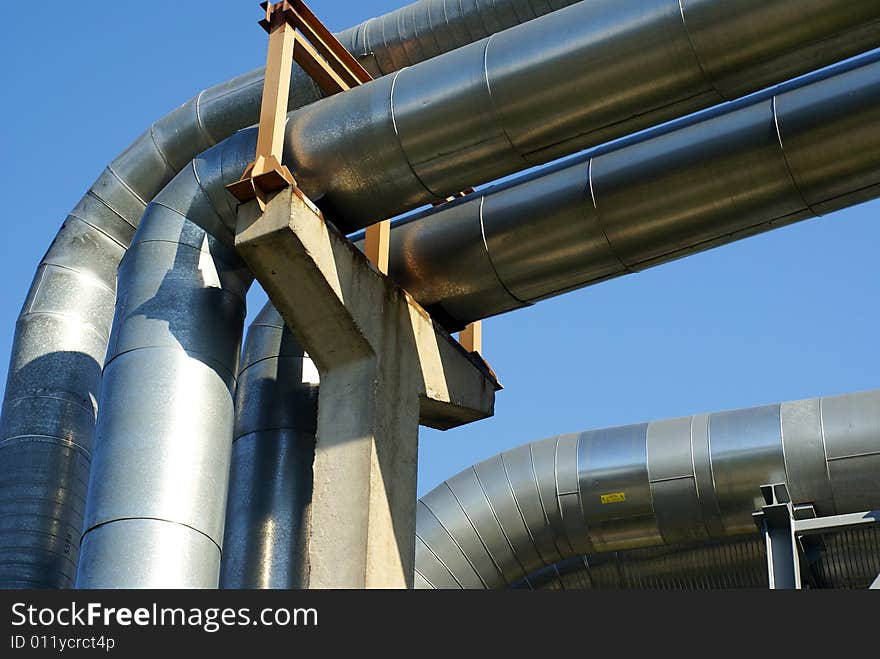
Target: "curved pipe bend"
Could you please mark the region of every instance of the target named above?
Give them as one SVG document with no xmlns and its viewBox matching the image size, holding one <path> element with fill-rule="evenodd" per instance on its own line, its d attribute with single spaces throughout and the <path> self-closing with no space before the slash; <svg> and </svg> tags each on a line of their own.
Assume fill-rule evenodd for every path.
<svg viewBox="0 0 880 659">
<path fill-rule="evenodd" d="M 0 587 L 58 588 L 72 585 L 76 569 L 97 408 L 116 295 L 116 271 L 147 206 L 165 185 L 196 155 L 240 129 L 257 122 L 262 88 L 262 70 L 255 70 L 205 90 L 153 124 L 105 169 L 67 218 L 39 266 L 17 322 L 0 424 L 0 559 Z M 337 36 L 377 76 L 487 36 L 489 29 L 502 29 L 568 4 L 575 0 L 482 0 L 463 4 L 454 0 L 422 0 L 342 32 Z M 293 68 L 289 109 L 319 100 L 321 94 L 309 78 L 297 67 Z"/>
<path fill-rule="evenodd" d="M 870 510 L 880 506 L 880 390 L 876 390 L 558 436 L 521 446 L 474 465 L 439 485 L 420 500 L 418 510 L 416 568 L 422 586 L 442 588 L 496 588 L 511 584 L 541 569 L 578 556 L 676 543 L 701 544 L 757 532 L 751 513 L 762 507 L 761 484 L 787 482 L 794 503 L 812 503 L 820 516 Z"/>
</svg>

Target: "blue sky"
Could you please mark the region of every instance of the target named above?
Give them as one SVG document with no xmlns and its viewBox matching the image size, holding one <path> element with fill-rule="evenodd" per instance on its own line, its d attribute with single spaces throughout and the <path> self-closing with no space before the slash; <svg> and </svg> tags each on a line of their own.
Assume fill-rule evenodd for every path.
<svg viewBox="0 0 880 659">
<path fill-rule="evenodd" d="M 534 439 L 558 433 L 877 387 L 880 359 L 876 344 L 880 306 L 877 297 L 880 204 L 873 202 L 576 292 L 484 323 L 485 354 L 506 387 L 498 396 L 495 418 L 449 432 L 421 431 L 420 494 L 479 459 Z M 0 376 L 5 379 L 15 320 L 36 266 L 64 218 L 108 162 L 155 120 L 206 87 L 264 63 L 266 35 L 255 23 L 260 14 L 255 0 L 215 0 L 210 3 L 163 0 L 135 3 L 84 0 L 75 4 L 5 3 L 2 14 L 8 29 L 1 42 L 3 99 L 0 108 L 1 197 L 4 217 L 0 264 Z M 312 0 L 311 6 L 335 31 L 397 7 L 404 0 Z M 251 315 L 261 307 L 265 297 L 255 289 L 248 308 Z"/>
</svg>

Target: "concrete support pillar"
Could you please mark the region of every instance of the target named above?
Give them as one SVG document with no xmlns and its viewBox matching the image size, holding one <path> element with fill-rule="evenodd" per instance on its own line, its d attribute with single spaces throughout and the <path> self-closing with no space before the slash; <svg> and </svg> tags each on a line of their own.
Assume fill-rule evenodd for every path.
<svg viewBox="0 0 880 659">
<path fill-rule="evenodd" d="M 343 234 L 323 221 L 318 210 L 293 187 L 272 198 L 263 214 L 254 201 L 239 208 L 236 246 L 295 336 L 309 353 L 321 373 L 311 521 L 308 542 L 310 588 L 413 587 L 414 556 L 418 425 L 447 429 L 492 416 L 498 382 L 480 357 L 467 352 L 407 294 L 374 268 Z"/>
<path fill-rule="evenodd" d="M 333 585 L 360 587 L 411 586 L 414 566 L 415 536 L 414 522 L 410 533 L 408 520 L 415 520 L 418 425 L 418 400 L 416 395 L 403 391 L 409 387 L 387 386 L 386 377 L 379 376 L 378 359 L 367 359 L 362 362 L 331 370 L 321 382 L 312 509 L 311 538 L 309 544 L 310 586 Z"/>
</svg>

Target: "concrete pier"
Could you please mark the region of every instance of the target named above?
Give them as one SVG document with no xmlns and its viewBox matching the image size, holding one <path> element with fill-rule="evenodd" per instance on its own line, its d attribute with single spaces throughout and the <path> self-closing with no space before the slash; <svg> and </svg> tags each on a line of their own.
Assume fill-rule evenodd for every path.
<svg viewBox="0 0 880 659">
<path fill-rule="evenodd" d="M 320 389 L 311 520 L 308 540 L 309 588 L 413 587 L 418 425 L 447 429 L 492 416 L 496 389 L 500 388 L 492 372 L 478 356 L 468 353 L 405 292 L 374 268 L 343 234 L 322 219 L 318 210 L 293 187 L 275 195 L 262 214 L 256 201 L 239 208 L 236 247 L 319 369 Z"/>
</svg>

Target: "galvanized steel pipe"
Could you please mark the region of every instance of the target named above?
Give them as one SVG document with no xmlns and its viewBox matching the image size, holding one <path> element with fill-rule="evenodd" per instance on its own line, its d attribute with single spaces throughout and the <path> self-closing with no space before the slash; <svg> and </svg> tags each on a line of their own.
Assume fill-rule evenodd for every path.
<svg viewBox="0 0 880 659">
<path fill-rule="evenodd" d="M 751 102 L 740 102 L 617 145 L 611 146 L 423 213 L 392 230 L 390 276 L 450 327 L 515 309 L 561 293 L 649 267 L 806 218 L 843 208 L 880 196 L 880 59 L 875 55 L 859 65 L 840 66 L 843 72 L 805 84 L 786 86 L 786 90 Z"/>
<path fill-rule="evenodd" d="M 286 142 L 290 164 L 302 189 L 343 228 L 353 230 L 454 193 L 759 89 L 880 45 L 880 4 L 829 0 L 638 0 L 587 0 L 296 111 L 290 117 Z"/>
<path fill-rule="evenodd" d="M 571 557 L 671 543 L 692 543 L 758 532 L 751 514 L 762 506 L 761 484 L 787 482 L 793 503 L 812 503 L 820 516 L 875 509 L 880 502 L 880 390 L 876 390 L 558 436 L 521 446 L 479 463 L 442 483 L 420 500 L 418 507 L 416 565 L 418 586 L 440 588 L 494 588 L 512 584 L 540 569 Z"/>
<path fill-rule="evenodd" d="M 509 587 L 518 589 L 583 590 L 699 590 L 753 588 L 768 588 L 765 544 L 761 536 L 744 536 L 706 542 L 696 545 L 668 545 L 571 558 L 541 569 Z M 420 588 L 432 588 L 426 581 L 417 579 Z"/>
<path fill-rule="evenodd" d="M 233 399 L 248 289 L 253 277 L 233 248 L 215 236 L 236 211 L 224 194 L 224 163 L 235 172 L 253 156 L 255 130 L 239 133 L 193 161 L 150 203 L 119 269 L 119 292 L 104 373 L 76 584 L 79 588 L 172 587 L 216 587 L 218 583 L 234 417 Z M 195 225 L 189 216 L 199 217 L 203 226 Z"/>
<path fill-rule="evenodd" d="M 272 305 L 268 303 L 250 326 L 245 346 L 235 399 L 236 417 L 220 583 L 221 588 L 301 588 L 308 586 L 308 555 L 306 541 L 312 484 L 312 466 L 314 459 L 318 386 L 318 372 Z"/>
<path fill-rule="evenodd" d="M 98 396 L 116 294 L 116 271 L 149 202 L 193 157 L 239 129 L 257 122 L 262 88 L 262 70 L 255 70 L 204 91 L 155 123 L 109 165 L 70 214 L 40 264 L 16 326 L 0 428 L 0 587 L 66 587 L 72 584 L 76 567 Z M 376 75 L 390 72 L 566 5 L 574 0 L 476 0 L 467 4 L 451 0 L 422 0 L 339 34 L 339 39 Z M 289 108 L 297 108 L 320 98 L 319 90 L 298 67 L 294 67 Z"/>
<path fill-rule="evenodd" d="M 572 558 L 542 569 L 511 586 L 511 588 L 601 590 L 610 589 L 695 590 L 751 588 L 768 588 L 766 544 L 761 534 L 736 536 L 693 544 L 660 546 Z M 880 571 L 880 533 L 874 526 L 823 535 L 821 545 L 805 555 L 806 561 L 802 568 L 803 587 L 807 588 L 866 589 Z"/>
</svg>

